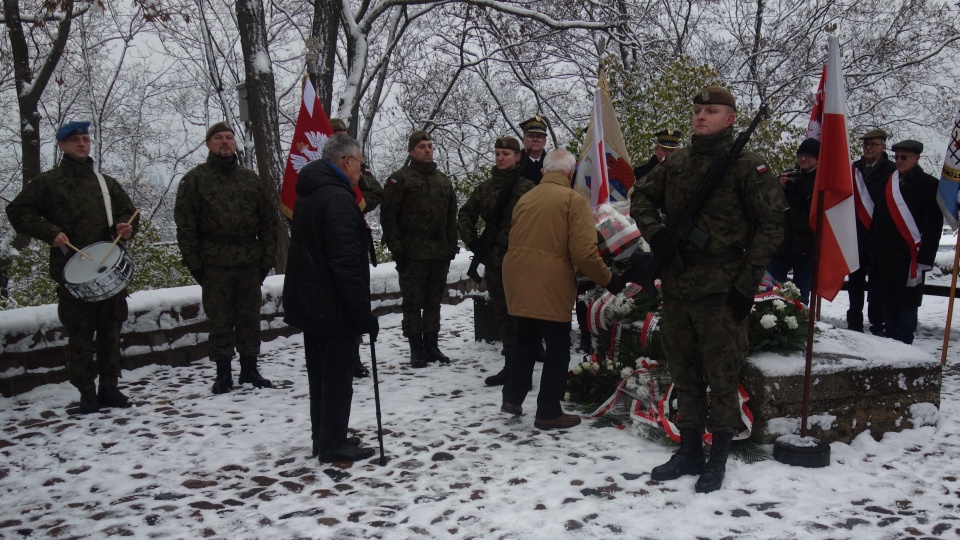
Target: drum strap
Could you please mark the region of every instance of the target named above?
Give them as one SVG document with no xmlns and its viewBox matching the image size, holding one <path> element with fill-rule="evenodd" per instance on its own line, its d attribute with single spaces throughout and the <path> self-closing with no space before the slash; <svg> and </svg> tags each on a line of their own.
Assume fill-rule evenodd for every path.
<svg viewBox="0 0 960 540">
<path fill-rule="evenodd" d="M 105 206 L 108 228 L 112 228 L 114 224 L 112 213 L 112 202 L 105 180 L 102 174 L 98 172 L 95 172 L 99 182 Z"/>
</svg>

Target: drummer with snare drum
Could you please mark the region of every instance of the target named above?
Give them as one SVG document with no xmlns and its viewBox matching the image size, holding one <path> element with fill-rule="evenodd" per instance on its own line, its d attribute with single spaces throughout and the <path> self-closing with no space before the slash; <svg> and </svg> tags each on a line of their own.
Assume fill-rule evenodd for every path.
<svg viewBox="0 0 960 540">
<path fill-rule="evenodd" d="M 29 181 L 5 210 L 15 231 L 51 244 L 50 259 L 50 275 L 58 284 L 58 314 L 68 336 L 67 359 L 70 381 L 81 393 L 79 412 L 85 414 L 99 411 L 100 407 L 129 407 L 129 400 L 117 387 L 121 373 L 119 340 L 120 328 L 127 315 L 125 284 L 133 270 L 122 244 L 136 233 L 139 223 L 132 201 L 115 178 L 98 173 L 90 156 L 89 122 L 69 122 L 56 132 L 57 146 L 64 155 L 59 165 Z M 76 258 L 78 271 L 72 272 L 71 283 L 65 278 L 65 270 Z M 99 374 L 99 392 L 96 382 Z"/>
</svg>

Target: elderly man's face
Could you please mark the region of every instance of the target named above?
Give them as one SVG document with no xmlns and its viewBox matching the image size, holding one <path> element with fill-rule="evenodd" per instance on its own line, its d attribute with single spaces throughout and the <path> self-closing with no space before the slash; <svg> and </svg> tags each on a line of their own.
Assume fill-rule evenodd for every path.
<svg viewBox="0 0 960 540">
<path fill-rule="evenodd" d="M 678 148 L 670 148 L 662 146 L 658 144 L 655 147 L 654 153 L 658 160 L 661 162 L 669 155 L 676 151 Z"/>
<path fill-rule="evenodd" d="M 863 157 L 866 162 L 872 163 L 879 159 L 885 148 L 885 140 L 882 138 L 872 138 L 863 140 L 862 146 L 863 152 Z"/>
<path fill-rule="evenodd" d="M 88 159 L 90 153 L 91 143 L 90 138 L 88 134 L 73 135 L 62 141 L 58 141 L 58 147 L 64 154 L 77 161 L 84 162 Z"/>
<path fill-rule="evenodd" d="M 896 168 L 899 173 L 903 175 L 913 169 L 919 161 L 920 155 L 915 153 L 903 150 L 895 150 Z"/>
<path fill-rule="evenodd" d="M 230 157 L 236 153 L 236 143 L 234 133 L 230 131 L 222 131 L 213 135 L 206 144 L 210 152 L 221 157 Z"/>
<path fill-rule="evenodd" d="M 545 134 L 534 132 L 525 132 L 523 136 L 523 144 L 528 154 L 535 156 L 539 156 L 544 150 L 547 138 Z"/>
</svg>

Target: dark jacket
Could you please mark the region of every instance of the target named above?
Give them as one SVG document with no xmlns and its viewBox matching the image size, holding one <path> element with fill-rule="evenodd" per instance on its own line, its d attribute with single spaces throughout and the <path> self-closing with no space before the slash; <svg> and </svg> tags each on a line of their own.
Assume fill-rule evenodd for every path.
<svg viewBox="0 0 960 540">
<path fill-rule="evenodd" d="M 299 173 L 296 188 L 298 197 L 293 214 L 290 245 L 283 292 L 283 305 L 286 323 L 297 327 L 306 332 L 322 335 L 349 336 L 362 334 L 371 312 L 369 267 L 366 259 L 367 239 L 366 226 L 349 182 L 339 169 L 327 160 L 317 160 L 303 167 Z"/>
<path fill-rule="evenodd" d="M 912 287 L 906 286 L 911 259 L 908 245 L 901 235 L 890 213 L 884 189 L 874 201 L 875 207 L 869 241 L 870 264 L 869 269 L 869 283 L 870 301 L 902 308 L 921 306 L 923 290 L 922 284 Z M 917 263 L 932 266 L 937 252 L 942 231 L 943 217 L 936 200 L 938 185 L 937 179 L 923 171 L 919 164 L 906 175 L 901 186 L 901 194 L 920 231 L 921 243 Z"/>
<path fill-rule="evenodd" d="M 887 180 L 892 173 L 896 171 L 895 163 L 888 158 L 886 152 L 881 154 L 876 164 L 868 171 L 866 169 L 866 163 L 862 157 L 853 163 L 856 168 L 864 175 L 864 182 L 871 197 L 874 202 L 875 206 L 880 198 L 884 196 L 884 190 Z M 857 218 L 858 247 L 860 254 L 862 264 L 866 261 L 869 253 L 868 248 L 868 240 L 869 232 Z"/>
<path fill-rule="evenodd" d="M 423 163 L 413 162 L 390 175 L 384 188 L 384 200 L 381 206 L 380 222 L 382 229 L 382 239 L 396 258 L 406 256 L 414 260 L 450 260 L 459 252 L 457 237 L 457 199 L 452 183 L 437 167 L 433 162 Z"/>
<path fill-rule="evenodd" d="M 652 171 L 656 166 L 660 164 L 660 161 L 654 153 L 646 163 L 633 169 L 635 179 L 638 183 L 642 178 Z"/>
<path fill-rule="evenodd" d="M 532 189 L 534 185 L 531 181 L 521 176 L 517 178 L 513 191 L 506 204 L 500 216 L 493 216 L 496 208 L 502 189 L 518 172 L 516 168 L 509 171 L 502 171 L 494 167 L 489 178 L 474 189 L 467 201 L 460 209 L 458 213 L 459 234 L 462 241 L 469 246 L 481 236 L 477 231 L 477 221 L 482 218 L 485 224 L 497 219 L 496 225 L 499 232 L 493 243 L 498 244 L 503 248 L 493 251 L 501 256 L 505 253 L 511 227 L 513 210 L 519 198 Z"/>
<path fill-rule="evenodd" d="M 814 246 L 814 235 L 809 224 L 809 220 L 816 175 L 816 168 L 809 171 L 803 172 L 792 182 L 788 182 L 784 190 L 789 207 L 784 216 L 784 239 L 774 256 L 779 257 L 812 257 Z"/>
<path fill-rule="evenodd" d="M 538 185 L 543 175 L 542 170 L 545 158 L 548 152 L 545 147 L 542 153 L 540 159 L 536 161 L 532 160 L 527 154 L 526 149 L 521 152 L 520 166 L 521 168 L 521 176 L 532 181 L 534 185 Z"/>
</svg>

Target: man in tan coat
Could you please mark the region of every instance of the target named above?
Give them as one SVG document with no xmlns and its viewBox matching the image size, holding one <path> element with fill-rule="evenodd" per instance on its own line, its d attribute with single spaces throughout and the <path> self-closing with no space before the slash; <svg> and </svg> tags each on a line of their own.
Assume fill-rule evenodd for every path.
<svg viewBox="0 0 960 540">
<path fill-rule="evenodd" d="M 577 294 L 574 266 L 595 283 L 606 284 L 606 289 L 615 294 L 623 290 L 623 281 L 606 267 L 597 253 L 595 223 L 588 202 L 570 187 L 576 164 L 574 156 L 565 150 L 553 150 L 545 158 L 541 183 L 519 199 L 514 209 L 508 250 L 503 263 L 503 280 L 509 314 L 515 317 L 516 348 L 503 392 L 502 412 L 519 416 L 523 413 L 521 406 L 530 387 L 539 342 L 545 339 L 546 347 L 534 426 L 539 429 L 569 428 L 581 423 L 578 416 L 563 413 L 560 403 L 565 393 L 571 343 L 570 338 L 572 312 Z"/>
</svg>

